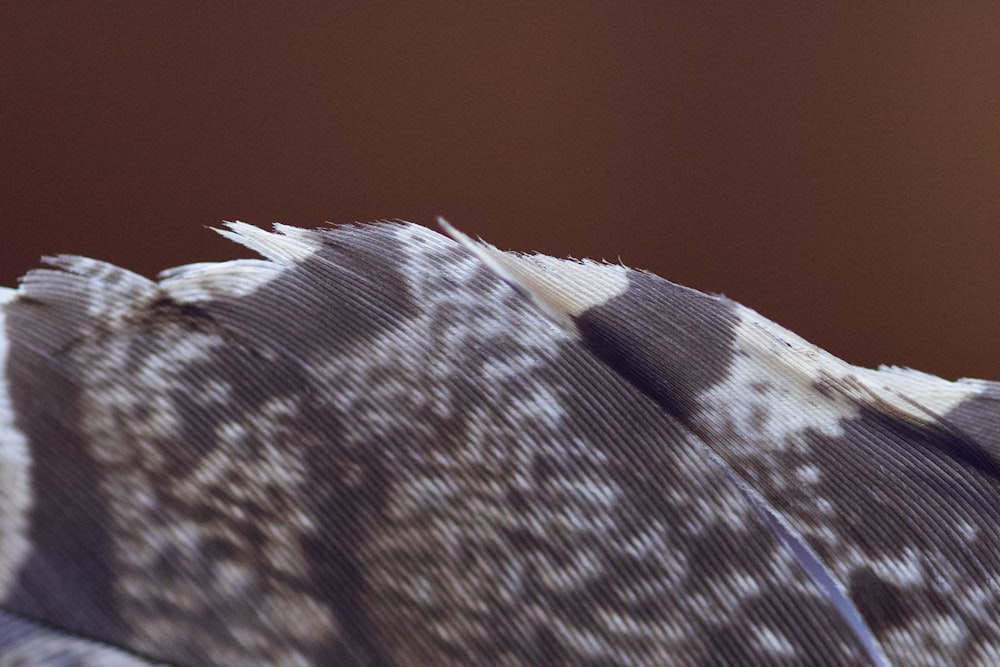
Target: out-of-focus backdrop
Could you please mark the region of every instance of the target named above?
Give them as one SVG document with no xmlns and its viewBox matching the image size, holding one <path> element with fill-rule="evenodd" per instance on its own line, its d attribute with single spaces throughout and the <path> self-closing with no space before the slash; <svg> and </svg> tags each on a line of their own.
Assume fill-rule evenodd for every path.
<svg viewBox="0 0 1000 667">
<path fill-rule="evenodd" d="M 433 226 L 437 214 L 501 247 L 624 261 L 705 291 L 724 292 L 854 363 L 908 365 L 948 376 L 1000 376 L 1000 4 L 950 3 L 804 3 L 756 8 L 757 3 L 383 3 L 21 3 L 0 4 L 0 284 L 11 285 L 45 253 L 72 252 L 123 264 L 149 276 L 170 265 L 248 255 L 205 229 L 224 220 L 305 225 L 398 217 Z"/>
</svg>

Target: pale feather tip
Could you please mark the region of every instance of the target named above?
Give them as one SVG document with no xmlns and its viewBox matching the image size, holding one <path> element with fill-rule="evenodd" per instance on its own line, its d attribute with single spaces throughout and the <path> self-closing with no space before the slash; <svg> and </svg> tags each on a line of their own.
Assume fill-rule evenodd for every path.
<svg viewBox="0 0 1000 667">
<path fill-rule="evenodd" d="M 482 263 L 484 267 L 506 283 L 516 292 L 528 300 L 546 317 L 560 328 L 575 338 L 579 338 L 579 333 L 570 316 L 550 300 L 548 292 L 539 285 L 532 284 L 520 269 L 517 257 L 503 252 L 481 240 L 477 242 L 455 228 L 443 218 L 439 216 L 436 221 L 443 230 Z"/>
<path fill-rule="evenodd" d="M 561 328 L 575 337 L 580 337 L 574 318 L 624 292 L 628 286 L 628 269 L 622 266 L 595 262 L 553 258 L 542 255 L 527 255 L 503 252 L 484 242 L 475 242 L 439 216 L 438 223 L 442 229 L 483 263 L 485 267 L 530 301 L 547 317 Z"/>
<path fill-rule="evenodd" d="M 255 252 L 268 259 L 282 264 L 297 263 L 305 260 L 321 247 L 320 240 L 308 231 L 276 223 L 273 233 L 241 221 L 228 221 L 223 223 L 224 229 L 212 228 L 215 232 Z"/>
</svg>

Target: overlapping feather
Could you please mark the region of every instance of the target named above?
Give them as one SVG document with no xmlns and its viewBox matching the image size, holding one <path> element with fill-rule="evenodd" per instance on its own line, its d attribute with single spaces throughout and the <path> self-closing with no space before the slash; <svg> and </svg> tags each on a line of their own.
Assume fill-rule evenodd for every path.
<svg viewBox="0 0 1000 667">
<path fill-rule="evenodd" d="M 454 233 L 459 242 L 413 225 L 388 223 L 309 231 L 281 226 L 272 233 L 234 222 L 223 233 L 266 258 L 178 267 L 154 282 L 95 260 L 59 256 L 1 297 L 0 335 L 0 665 L 84 664 L 229 665 L 885 665 L 996 664 L 1000 659 L 1000 384 L 977 380 L 951 382 L 906 369 L 862 370 L 833 357 L 742 306 L 625 267 L 500 252 Z"/>
</svg>

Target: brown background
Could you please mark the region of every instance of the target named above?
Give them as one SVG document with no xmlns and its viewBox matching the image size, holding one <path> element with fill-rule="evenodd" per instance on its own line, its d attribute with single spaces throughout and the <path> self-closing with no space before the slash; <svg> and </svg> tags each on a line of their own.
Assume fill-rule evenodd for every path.
<svg viewBox="0 0 1000 667">
<path fill-rule="evenodd" d="M 725 292 L 856 364 L 898 363 L 946 375 L 1000 377 L 1000 267 L 1000 11 L 956 2 L 837 8 L 826 2 L 753 9 L 757 3 L 528 3 L 470 7 L 460 4 L 255 4 L 3 2 L 0 6 L 0 284 L 11 284 L 44 253 L 71 252 L 101 257 L 150 275 L 170 265 L 246 254 L 204 229 L 225 219 L 305 225 L 399 217 L 431 225 L 436 214 L 503 247 L 621 260 L 704 290 Z"/>
</svg>

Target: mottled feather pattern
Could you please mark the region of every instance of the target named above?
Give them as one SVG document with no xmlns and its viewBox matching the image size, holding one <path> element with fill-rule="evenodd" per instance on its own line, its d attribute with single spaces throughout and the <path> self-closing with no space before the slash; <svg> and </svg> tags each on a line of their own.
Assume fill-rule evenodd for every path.
<svg viewBox="0 0 1000 667">
<path fill-rule="evenodd" d="M 993 665 L 1000 655 L 1000 384 L 978 380 L 950 382 L 908 369 L 852 367 L 740 305 L 623 266 L 516 254 L 405 223 L 265 230 L 234 222 L 221 231 L 263 258 L 182 266 L 153 281 L 96 260 L 59 255 L 0 297 L 0 665 L 323 665 L 405 667 L 429 665 Z"/>
</svg>

